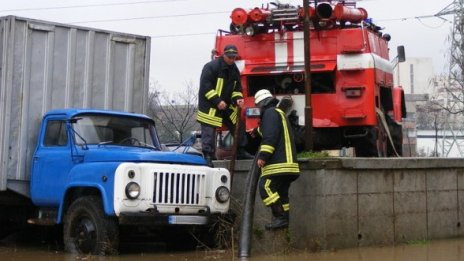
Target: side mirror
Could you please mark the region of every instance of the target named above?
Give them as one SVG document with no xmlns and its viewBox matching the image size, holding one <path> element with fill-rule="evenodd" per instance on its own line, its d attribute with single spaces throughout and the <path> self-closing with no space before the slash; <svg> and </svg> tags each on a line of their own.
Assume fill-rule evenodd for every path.
<svg viewBox="0 0 464 261">
<path fill-rule="evenodd" d="M 406 60 L 405 50 L 404 46 L 398 46 L 397 49 L 397 58 L 399 63 L 407 61 Z"/>
</svg>

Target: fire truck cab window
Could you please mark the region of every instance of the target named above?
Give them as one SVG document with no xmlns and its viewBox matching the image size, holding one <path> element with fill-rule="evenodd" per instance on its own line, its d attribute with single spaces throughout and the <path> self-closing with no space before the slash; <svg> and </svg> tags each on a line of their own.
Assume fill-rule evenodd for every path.
<svg viewBox="0 0 464 261">
<path fill-rule="evenodd" d="M 253 96 L 259 89 L 268 89 L 274 94 L 304 94 L 304 80 L 302 80 L 301 73 L 297 73 L 295 74 L 265 75 L 255 75 L 247 77 L 248 87 L 248 95 Z M 335 83 L 334 70 L 329 72 L 320 72 L 311 74 L 312 92 L 313 94 L 324 93 L 335 93 Z"/>
</svg>

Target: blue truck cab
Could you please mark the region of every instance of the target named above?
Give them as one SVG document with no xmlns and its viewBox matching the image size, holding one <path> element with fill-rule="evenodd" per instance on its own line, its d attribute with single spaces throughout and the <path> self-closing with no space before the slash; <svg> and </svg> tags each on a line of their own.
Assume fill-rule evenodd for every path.
<svg viewBox="0 0 464 261">
<path fill-rule="evenodd" d="M 119 242 L 119 225 L 168 226 L 207 226 L 211 221 L 213 216 L 227 213 L 229 209 L 230 175 L 226 169 L 208 167 L 202 157 L 193 155 L 162 151 L 153 120 L 145 115 L 105 110 L 83 109 L 64 109 L 49 111 L 43 118 L 31 170 L 30 192 L 32 201 L 40 209 L 39 218 L 63 225 L 63 235 L 66 250 L 79 253 L 106 254 L 117 251 Z"/>
</svg>

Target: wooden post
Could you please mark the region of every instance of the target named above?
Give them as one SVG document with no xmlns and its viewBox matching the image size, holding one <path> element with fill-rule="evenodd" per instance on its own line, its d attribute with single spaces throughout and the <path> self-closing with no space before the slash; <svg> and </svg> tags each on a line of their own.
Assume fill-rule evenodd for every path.
<svg viewBox="0 0 464 261">
<path fill-rule="evenodd" d="M 306 135 L 305 144 L 305 148 L 308 152 L 313 150 L 313 124 L 312 117 L 311 94 L 311 84 L 310 63 L 311 59 L 310 54 L 310 28 L 309 5 L 309 0 L 303 0 L 304 16 L 304 48 L 305 80 L 305 95 L 306 99 L 305 110 L 305 137 Z"/>
</svg>

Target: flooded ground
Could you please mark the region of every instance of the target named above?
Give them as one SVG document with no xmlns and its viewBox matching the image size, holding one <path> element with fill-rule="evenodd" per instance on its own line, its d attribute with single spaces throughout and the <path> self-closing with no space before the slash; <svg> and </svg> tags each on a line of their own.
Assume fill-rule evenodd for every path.
<svg viewBox="0 0 464 261">
<path fill-rule="evenodd" d="M 147 244 L 133 242 L 122 244 L 120 255 L 109 257 L 87 256 L 81 256 L 64 253 L 59 244 L 45 238 L 27 237 L 25 238 L 17 235 L 0 241 L 0 260 L 5 261 L 13 260 L 54 261 L 89 260 L 100 260 L 104 261 L 109 260 L 127 261 L 132 260 L 143 261 L 147 260 L 168 261 L 180 260 L 185 261 L 192 260 L 241 260 L 235 256 L 238 251 L 223 251 L 219 250 L 211 251 L 169 252 L 161 245 L 153 243 Z M 253 256 L 247 260 L 254 261 L 297 261 L 301 260 L 324 261 L 373 261 L 408 261 L 412 260 L 445 261 L 453 261 L 464 260 L 464 239 L 454 239 L 450 240 L 422 241 L 391 247 L 370 247 L 313 253 L 295 250 L 290 250 L 288 254 L 278 254 L 269 255 L 261 254 Z"/>
</svg>

